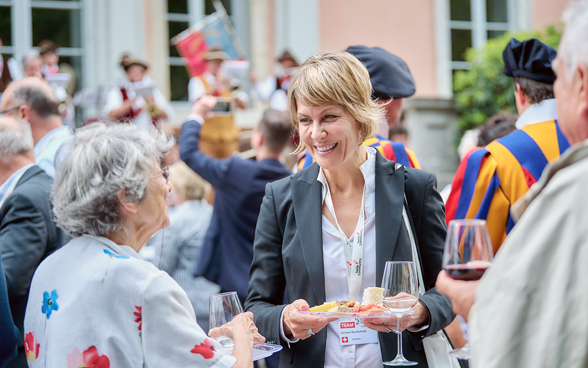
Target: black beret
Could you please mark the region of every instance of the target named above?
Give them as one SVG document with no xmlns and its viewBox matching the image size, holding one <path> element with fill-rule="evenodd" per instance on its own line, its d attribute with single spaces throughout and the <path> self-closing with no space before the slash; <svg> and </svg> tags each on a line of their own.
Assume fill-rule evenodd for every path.
<svg viewBox="0 0 588 368">
<path fill-rule="evenodd" d="M 383 99 L 411 97 L 415 92 L 415 83 L 407 64 L 400 58 L 379 47 L 370 48 L 362 45 L 348 47 L 345 51 L 355 55 L 364 65 L 368 70 L 373 90 L 372 96 L 375 98 Z"/>
<path fill-rule="evenodd" d="M 503 53 L 503 58 L 505 66 L 504 71 L 505 75 L 511 77 L 523 77 L 537 81 L 552 84 L 556 81 L 556 76 L 552 68 L 552 63 L 557 55 L 557 51 L 553 48 L 536 39 L 531 39 L 521 42 L 514 38 L 511 38 Z"/>
</svg>

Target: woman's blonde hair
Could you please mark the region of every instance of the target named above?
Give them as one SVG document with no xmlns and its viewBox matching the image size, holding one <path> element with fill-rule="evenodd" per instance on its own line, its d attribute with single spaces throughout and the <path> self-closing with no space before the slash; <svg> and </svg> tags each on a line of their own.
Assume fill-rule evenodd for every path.
<svg viewBox="0 0 588 368">
<path fill-rule="evenodd" d="M 353 54 L 342 52 L 329 52 L 310 57 L 303 63 L 291 82 L 288 92 L 288 103 L 293 125 L 298 129 L 299 125 L 297 114 L 297 103 L 299 102 L 305 105 L 315 107 L 330 103 L 334 103 L 347 109 L 355 119 L 360 123 L 362 140 L 373 137 L 377 133 L 379 124 L 385 121 L 384 107 L 371 99 L 372 87 L 367 69 Z M 305 148 L 303 143 L 301 142 L 295 153 L 302 152 Z"/>
<path fill-rule="evenodd" d="M 187 200 L 200 200 L 207 196 L 211 189 L 211 185 L 192 170 L 183 161 L 179 161 L 170 166 L 170 181 L 172 185 L 172 190 L 176 191 Z"/>
</svg>

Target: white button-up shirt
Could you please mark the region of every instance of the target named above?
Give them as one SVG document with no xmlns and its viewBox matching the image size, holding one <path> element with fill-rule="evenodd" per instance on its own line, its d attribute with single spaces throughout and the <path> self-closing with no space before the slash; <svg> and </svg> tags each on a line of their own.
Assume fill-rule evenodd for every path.
<svg viewBox="0 0 588 368">
<path fill-rule="evenodd" d="M 45 134 L 37 143 L 34 148 L 34 153 L 36 164 L 46 172 L 49 176 L 53 178 L 55 177 L 56 169 L 59 165 L 59 163 L 55 162 L 55 157 L 58 150 L 62 145 L 73 138 L 73 131 L 66 125 L 54 129 Z"/>
<path fill-rule="evenodd" d="M 349 291 L 346 273 L 346 265 L 344 251 L 339 233 L 336 227 L 323 215 L 322 220 L 323 252 L 323 264 L 325 272 L 325 295 L 327 301 L 342 300 L 348 299 Z M 379 286 L 380 280 L 376 280 L 376 235 L 375 212 L 375 149 L 367 146 L 368 158 L 360 167 L 365 181 L 365 216 L 364 241 L 364 264 L 361 290 L 370 287 Z M 340 342 L 335 323 L 327 325 L 327 336 L 324 368 L 349 368 L 353 367 L 362 368 L 382 367 L 383 362 L 379 343 L 343 346 Z M 322 194 L 322 202 L 324 203 L 326 192 L 326 179 L 321 168 L 318 179 L 323 185 Z M 288 340 L 282 330 L 282 338 L 286 341 L 294 343 L 299 340 Z M 349 240 L 353 242 L 353 234 Z"/>
</svg>

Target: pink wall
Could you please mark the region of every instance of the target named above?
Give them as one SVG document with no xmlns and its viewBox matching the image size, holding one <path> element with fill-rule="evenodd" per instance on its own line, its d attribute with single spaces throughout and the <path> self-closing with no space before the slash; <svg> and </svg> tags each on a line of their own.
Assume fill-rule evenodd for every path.
<svg viewBox="0 0 588 368">
<path fill-rule="evenodd" d="M 571 0 L 534 0 L 533 8 L 534 12 L 533 21 L 533 28 L 538 29 L 543 29 L 546 25 L 555 23 L 559 21 L 564 10 Z"/>
<path fill-rule="evenodd" d="M 415 79 L 416 87 L 416 96 L 423 97 L 436 97 L 436 67 L 434 21 L 434 0 L 319 0 L 320 42 L 321 51 L 343 50 L 351 45 L 361 44 L 372 47 L 379 46 L 404 59 L 408 65 Z M 555 0 L 542 0 L 546 2 Z"/>
</svg>

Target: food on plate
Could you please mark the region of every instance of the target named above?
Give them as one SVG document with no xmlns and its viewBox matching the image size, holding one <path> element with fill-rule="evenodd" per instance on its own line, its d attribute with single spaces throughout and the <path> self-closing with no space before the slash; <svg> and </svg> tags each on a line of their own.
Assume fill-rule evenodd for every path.
<svg viewBox="0 0 588 368">
<path fill-rule="evenodd" d="M 360 304 L 362 305 L 357 305 L 353 308 L 353 312 L 356 313 L 381 313 L 389 311 L 381 304 L 373 303 L 371 303 L 366 305 Z"/>
<path fill-rule="evenodd" d="M 312 312 L 349 313 L 383 313 L 389 311 L 383 306 L 384 293 L 385 289 L 377 287 L 369 287 L 364 290 L 363 300 L 361 304 L 355 300 L 331 301 L 318 306 L 313 307 L 308 310 Z"/>
<path fill-rule="evenodd" d="M 339 304 L 338 305 L 331 309 L 327 311 L 329 312 L 353 312 L 353 308 L 359 303 L 355 300 L 347 300 L 345 301 L 335 302 Z"/>
<path fill-rule="evenodd" d="M 338 306 L 337 301 L 333 301 L 331 302 L 327 302 L 321 305 L 310 308 L 309 307 L 309 311 L 314 312 L 326 312 L 333 308 Z"/>
<path fill-rule="evenodd" d="M 384 288 L 374 287 L 366 287 L 368 288 L 364 289 L 363 299 L 361 304 L 364 305 L 374 304 L 378 304 L 382 305 L 383 303 L 384 295 L 383 295 L 385 290 Z"/>
</svg>

